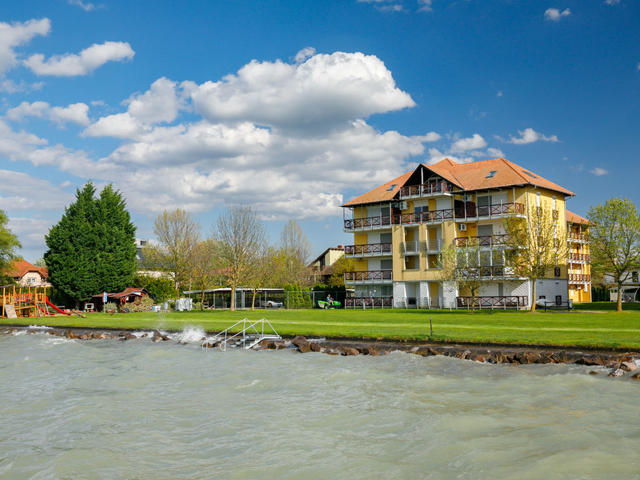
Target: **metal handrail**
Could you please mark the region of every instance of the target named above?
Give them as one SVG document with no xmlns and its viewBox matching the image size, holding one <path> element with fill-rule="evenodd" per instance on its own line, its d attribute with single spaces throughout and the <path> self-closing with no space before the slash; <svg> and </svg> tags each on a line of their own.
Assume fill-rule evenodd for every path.
<svg viewBox="0 0 640 480">
<path fill-rule="evenodd" d="M 226 351 L 226 349 L 228 342 L 242 335 L 242 340 L 243 348 L 248 349 L 252 348 L 266 338 L 273 339 L 282 339 L 270 322 L 264 318 L 254 321 L 245 318 L 236 323 L 215 335 L 211 338 L 204 341 L 202 345 L 204 349 L 206 343 L 212 341 L 220 340 L 221 350 Z M 258 339 L 253 339 L 252 343 L 248 346 L 246 345 L 247 339 L 247 332 L 251 329 L 254 331 L 248 333 L 258 335 Z M 229 337 L 230 331 L 242 323 L 242 329 Z M 272 334 L 264 334 L 265 321 L 274 333 Z M 261 329 L 259 332 L 255 327 L 260 324 Z"/>
</svg>

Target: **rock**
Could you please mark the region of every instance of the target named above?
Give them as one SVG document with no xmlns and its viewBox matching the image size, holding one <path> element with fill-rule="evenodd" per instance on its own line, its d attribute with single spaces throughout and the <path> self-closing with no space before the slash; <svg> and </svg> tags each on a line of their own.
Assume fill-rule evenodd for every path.
<svg viewBox="0 0 640 480">
<path fill-rule="evenodd" d="M 625 361 L 621 362 L 620 367 L 621 369 L 628 372 L 632 372 L 638 369 L 638 366 L 636 366 L 635 362 L 631 361 Z"/>
<path fill-rule="evenodd" d="M 588 374 L 593 375 L 597 375 L 600 373 L 597 371 L 592 370 L 588 372 L 590 373 Z"/>
<path fill-rule="evenodd" d="M 369 355 L 374 356 L 378 356 L 380 355 L 380 351 L 374 347 L 369 347 L 368 352 Z"/>
<path fill-rule="evenodd" d="M 85 334 L 81 334 L 79 338 L 82 340 L 87 340 L 89 339 L 89 335 Z"/>
<path fill-rule="evenodd" d="M 322 348 L 320 344 L 317 342 L 310 342 L 310 350 L 314 352 L 321 352 Z"/>
<path fill-rule="evenodd" d="M 365 346 L 359 346 L 361 347 L 357 347 L 357 351 L 358 350 L 360 354 L 367 355 L 369 354 L 369 347 Z"/>
<path fill-rule="evenodd" d="M 355 356 L 359 354 L 359 352 L 356 348 L 348 347 L 342 347 L 341 350 L 341 354 L 344 356 Z"/>
<path fill-rule="evenodd" d="M 64 335 L 65 338 L 70 339 L 76 339 L 79 337 L 75 333 L 70 330 L 67 330 Z"/>
<path fill-rule="evenodd" d="M 477 362 L 481 362 L 484 363 L 485 361 L 485 360 L 484 356 L 480 355 L 481 354 L 477 354 L 473 356 L 472 359 L 473 360 Z"/>
<path fill-rule="evenodd" d="M 336 356 L 340 354 L 336 351 L 337 350 L 332 349 L 326 349 L 326 354 Z"/>
<path fill-rule="evenodd" d="M 429 346 L 428 351 L 429 355 L 439 355 L 439 352 L 436 350 L 430 347 Z"/>
<path fill-rule="evenodd" d="M 617 377 L 622 376 L 624 375 L 624 371 L 618 367 L 610 372 L 608 376 L 613 377 Z"/>
<path fill-rule="evenodd" d="M 632 379 L 636 380 L 640 380 L 640 372 L 637 372 L 633 374 L 629 377 Z"/>
<path fill-rule="evenodd" d="M 456 357 L 460 359 L 467 359 L 471 353 L 471 351 L 467 349 L 463 352 L 456 354 Z"/>
<path fill-rule="evenodd" d="M 522 352 L 514 355 L 515 360 L 516 360 L 521 364 L 530 364 L 539 363 L 542 358 L 540 354 L 535 352 Z"/>
<path fill-rule="evenodd" d="M 301 336 L 296 336 L 291 342 L 291 344 L 295 345 L 301 353 L 306 353 L 310 351 L 310 346 L 308 341 L 305 337 Z"/>
<path fill-rule="evenodd" d="M 157 330 L 154 330 L 153 335 L 152 341 L 156 342 L 161 341 L 168 341 L 169 339 L 169 337 L 163 334 Z"/>
</svg>

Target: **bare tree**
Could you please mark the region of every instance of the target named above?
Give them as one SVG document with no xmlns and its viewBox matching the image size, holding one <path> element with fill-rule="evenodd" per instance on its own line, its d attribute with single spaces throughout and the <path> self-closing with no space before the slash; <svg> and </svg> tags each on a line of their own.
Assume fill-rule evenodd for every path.
<svg viewBox="0 0 640 480">
<path fill-rule="evenodd" d="M 232 207 L 218 217 L 217 226 L 215 237 L 219 245 L 219 251 L 222 262 L 227 271 L 227 275 L 231 289 L 231 310 L 235 310 L 235 295 L 237 287 L 245 282 L 249 282 L 252 274 L 252 269 L 256 269 L 256 262 L 260 255 L 261 250 L 266 242 L 265 227 L 252 209 L 248 207 Z"/>
<path fill-rule="evenodd" d="M 285 273 L 288 283 L 296 284 L 300 285 L 306 283 L 308 279 L 307 270 L 307 261 L 310 256 L 311 250 L 311 246 L 307 237 L 298 223 L 290 219 L 281 232 L 281 249 L 285 255 Z"/>
<path fill-rule="evenodd" d="M 156 218 L 154 225 L 154 232 L 160 245 L 148 245 L 143 251 L 143 255 L 148 266 L 172 273 L 177 288 L 181 289 L 190 282 L 192 263 L 191 257 L 199 240 L 200 228 L 199 224 L 193 220 L 189 212 L 179 209 L 169 212 L 165 211 Z"/>
<path fill-rule="evenodd" d="M 469 296 L 470 300 L 466 302 L 467 306 L 471 306 L 473 313 L 478 305 L 478 294 L 482 283 L 481 279 L 482 275 L 481 254 L 480 249 L 476 246 L 458 247 L 451 245 L 444 249 L 441 256 L 441 276 L 444 281 L 451 281 L 455 283 L 460 296 Z"/>
<path fill-rule="evenodd" d="M 592 266 L 597 273 L 610 275 L 618 289 L 617 302 L 617 312 L 622 311 L 622 285 L 628 278 L 631 269 L 640 265 L 640 216 L 635 206 L 631 201 L 621 198 L 612 198 L 603 205 L 598 205 L 589 209 L 588 217 L 592 224 L 589 229 L 590 251 L 593 261 Z"/>
<path fill-rule="evenodd" d="M 537 279 L 553 276 L 553 269 L 560 268 L 561 263 L 566 265 L 566 259 L 568 251 L 566 237 L 564 233 L 566 227 L 558 223 L 550 208 L 542 206 L 531 206 L 528 210 L 526 218 L 514 217 L 507 217 L 504 222 L 506 234 L 506 246 L 505 253 L 507 268 L 511 269 L 516 276 L 529 278 L 532 283 L 532 292 L 531 311 L 536 311 Z"/>
<path fill-rule="evenodd" d="M 201 291 L 201 298 L 200 302 L 202 310 L 205 296 L 205 290 L 212 287 L 216 282 L 219 277 L 222 264 L 220 258 L 218 245 L 216 241 L 212 239 L 206 239 L 196 244 L 190 257 L 191 269 L 191 277 L 193 281 L 193 286 Z"/>
</svg>

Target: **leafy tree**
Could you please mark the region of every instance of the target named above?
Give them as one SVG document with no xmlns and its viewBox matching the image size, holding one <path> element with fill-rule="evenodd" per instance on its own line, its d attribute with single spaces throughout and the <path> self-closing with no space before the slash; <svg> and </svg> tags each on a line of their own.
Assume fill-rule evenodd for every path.
<svg viewBox="0 0 640 480">
<path fill-rule="evenodd" d="M 145 266 L 151 268 L 158 269 L 172 274 L 177 288 L 181 291 L 188 285 L 191 279 L 192 257 L 200 238 L 200 226 L 186 210 L 177 209 L 172 211 L 165 211 L 156 218 L 154 225 L 154 232 L 160 245 L 147 245 L 143 251 L 143 256 L 146 262 Z"/>
<path fill-rule="evenodd" d="M 456 247 L 452 245 L 443 250 L 441 262 L 442 269 L 440 273 L 444 281 L 451 281 L 455 283 L 461 296 L 467 295 L 471 297 L 471 307 L 473 313 L 478 305 L 478 295 L 482 282 L 481 252 L 477 246 Z"/>
<path fill-rule="evenodd" d="M 95 198 L 95 188 L 91 182 L 76 191 L 76 201 L 66 208 L 63 216 L 59 222 L 51 228 L 45 238 L 48 249 L 44 256 L 49 274 L 49 280 L 58 291 L 74 300 L 76 305 L 103 291 L 119 291 L 130 285 L 135 267 L 135 227 L 131 222 L 125 203 L 120 194 L 109 186 L 104 188 L 99 198 Z"/>
<path fill-rule="evenodd" d="M 640 265 L 640 218 L 636 206 L 626 198 L 612 198 L 603 204 L 590 208 L 587 216 L 592 223 L 589 229 L 590 249 L 593 269 L 597 273 L 606 273 L 610 275 L 618 289 L 617 302 L 617 312 L 622 311 L 622 297 L 621 293 L 622 285 L 628 278 L 631 269 Z"/>
<path fill-rule="evenodd" d="M 224 266 L 231 289 L 231 300 L 230 309 L 235 311 L 235 294 L 238 287 L 250 281 L 256 261 L 260 255 L 260 251 L 266 243 L 266 235 L 264 227 L 254 211 L 248 207 L 234 207 L 222 213 L 218 218 L 215 237 L 219 244 L 220 257 Z"/>
<path fill-rule="evenodd" d="M 40 267 L 46 267 L 46 263 L 44 260 L 44 258 L 38 258 L 34 263 L 35 266 Z"/>
<path fill-rule="evenodd" d="M 179 294 L 175 287 L 174 283 L 171 279 L 146 275 L 135 275 L 133 281 L 133 286 L 135 287 L 144 288 L 155 301 L 159 303 L 169 300 L 177 298 Z"/>
<path fill-rule="evenodd" d="M 195 289 L 201 290 L 200 308 L 203 308 L 205 294 L 205 290 L 212 287 L 220 277 L 221 267 L 218 244 L 214 239 L 207 239 L 196 244 L 193 250 L 190 258 L 191 268 L 192 284 Z"/>
<path fill-rule="evenodd" d="M 344 274 L 355 270 L 355 263 L 353 259 L 349 258 L 343 256 L 336 261 L 331 267 L 331 275 L 328 281 L 328 285 L 332 287 L 345 287 L 344 278 Z"/>
<path fill-rule="evenodd" d="M 15 258 L 15 249 L 20 248 L 21 245 L 17 238 L 8 227 L 8 218 L 4 211 L 0 210 L 0 281 L 6 283 L 7 279 L 5 273 L 7 268 Z"/>
<path fill-rule="evenodd" d="M 565 227 L 557 223 L 550 208 L 543 206 L 530 206 L 526 218 L 515 217 L 507 217 L 504 222 L 506 234 L 506 246 L 505 255 L 507 264 L 506 268 L 511 269 L 516 276 L 530 278 L 532 285 L 531 312 L 536 310 L 537 279 L 553 276 L 553 269 L 559 266 L 562 261 L 566 261 L 566 256 L 568 252 L 566 238 L 563 232 Z"/>
</svg>

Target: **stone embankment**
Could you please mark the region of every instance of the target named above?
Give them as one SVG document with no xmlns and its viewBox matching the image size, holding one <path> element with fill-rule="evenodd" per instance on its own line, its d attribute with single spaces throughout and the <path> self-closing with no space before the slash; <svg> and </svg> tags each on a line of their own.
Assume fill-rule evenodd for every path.
<svg viewBox="0 0 640 480">
<path fill-rule="evenodd" d="M 332 355 L 350 356 L 363 355 L 377 356 L 389 354 L 394 351 L 401 351 L 426 357 L 439 355 L 483 363 L 520 365 L 535 364 L 577 364 L 595 368 L 588 372 L 593 375 L 606 373 L 612 377 L 627 377 L 640 381 L 640 352 L 586 351 L 574 348 L 464 344 L 415 343 L 395 342 L 344 340 L 308 339 L 302 336 L 297 336 L 291 339 L 273 340 L 264 340 L 255 348 L 259 350 L 269 350 L 292 349 L 302 353 L 314 352 Z M 0 330 L 0 334 L 9 335 L 44 333 L 73 340 L 99 340 L 110 339 L 122 341 L 147 338 L 154 342 L 175 341 L 183 344 L 179 334 L 168 334 L 157 330 L 144 332 L 135 332 L 124 330 L 109 330 L 74 328 L 24 327 L 5 327 Z M 212 340 L 206 336 L 196 339 L 205 348 L 216 348 L 220 342 Z"/>
</svg>

